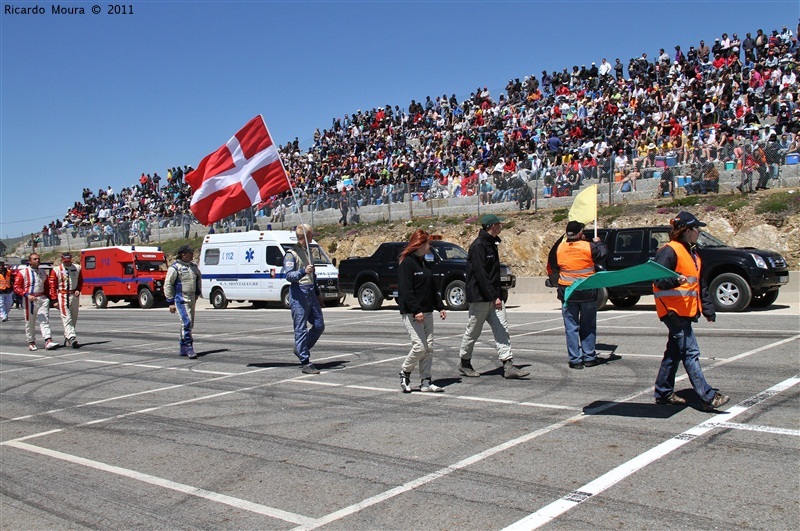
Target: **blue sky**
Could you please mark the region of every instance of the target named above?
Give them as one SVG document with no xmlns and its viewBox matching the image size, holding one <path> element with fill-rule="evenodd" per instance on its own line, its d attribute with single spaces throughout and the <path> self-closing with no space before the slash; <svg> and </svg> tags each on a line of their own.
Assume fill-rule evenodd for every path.
<svg viewBox="0 0 800 531">
<path fill-rule="evenodd" d="M 50 2 L 5 1 L 0 16 L 0 238 L 36 231 L 81 199 L 81 189 L 134 186 L 142 172 L 165 176 L 167 167 L 197 163 L 254 116 L 262 113 L 275 140 L 281 145 L 298 137 L 303 147 L 308 147 L 315 128 L 329 128 L 332 118 L 387 104 L 407 107 L 410 100 L 455 93 L 460 101 L 479 87 L 488 86 L 494 96 L 500 95 L 509 79 L 609 59 L 620 57 L 624 63 L 646 51 L 649 58 L 680 43 L 684 50 L 704 39 L 709 43 L 722 34 L 778 30 L 785 24 L 795 33 L 800 9 L 798 1 L 652 2 L 541 2 L 535 1 L 407 2 L 130 1 L 132 15 L 108 15 L 105 1 L 100 15 L 91 14 L 91 2 L 60 2 L 63 6 L 84 7 L 86 15 L 52 15 Z M 5 6 L 45 8 L 45 15 L 5 14 Z"/>
</svg>

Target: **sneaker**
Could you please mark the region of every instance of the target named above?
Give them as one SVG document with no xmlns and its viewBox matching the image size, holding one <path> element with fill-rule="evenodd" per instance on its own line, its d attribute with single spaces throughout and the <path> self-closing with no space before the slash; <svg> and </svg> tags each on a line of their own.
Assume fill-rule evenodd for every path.
<svg viewBox="0 0 800 531">
<path fill-rule="evenodd" d="M 503 376 L 507 379 L 517 379 L 525 377 L 529 375 L 530 373 L 519 368 L 514 366 L 512 360 L 511 359 L 504 361 L 504 372 Z"/>
<path fill-rule="evenodd" d="M 434 384 L 432 384 L 430 380 L 423 380 L 420 389 L 421 392 L 430 392 L 437 393 L 444 392 L 444 388 L 438 386 Z"/>
<path fill-rule="evenodd" d="M 584 362 L 572 363 L 571 361 L 569 364 L 569 368 L 573 369 L 580 370 L 584 368 Z"/>
<path fill-rule="evenodd" d="M 81 345 L 79 343 L 76 338 L 72 338 L 72 347 L 73 349 L 77 349 L 80 348 Z"/>
<path fill-rule="evenodd" d="M 684 405 L 687 403 L 685 399 L 676 395 L 672 393 L 665 398 L 658 397 L 655 399 L 655 403 L 661 405 Z"/>
<path fill-rule="evenodd" d="M 31 342 L 30 344 L 29 342 L 29 350 L 32 351 L 37 351 L 38 349 L 38 348 L 35 343 Z"/>
<path fill-rule="evenodd" d="M 458 370 L 461 375 L 468 377 L 480 377 L 480 373 L 474 370 L 471 364 L 471 360 L 462 360 Z"/>
<path fill-rule="evenodd" d="M 400 375 L 401 379 L 400 386 L 403 393 L 411 393 L 412 391 L 410 384 L 410 373 L 408 373 L 401 371 L 399 375 Z"/>
<path fill-rule="evenodd" d="M 197 359 L 198 357 L 194 350 L 193 351 L 193 346 L 189 345 L 186 350 L 189 359 Z"/>
<path fill-rule="evenodd" d="M 726 404 L 730 401 L 730 397 L 717 392 L 713 398 L 710 402 L 703 402 L 703 407 L 704 411 L 709 411 L 709 412 L 717 410 L 720 407 Z"/>
<path fill-rule="evenodd" d="M 311 363 L 309 363 L 309 364 L 302 366 L 302 373 L 307 374 L 320 374 L 320 371 Z"/>
<path fill-rule="evenodd" d="M 180 351 L 179 356 L 184 357 L 184 356 L 188 356 L 188 351 L 186 346 L 182 345 L 180 347 Z"/>
<path fill-rule="evenodd" d="M 58 347 L 58 345 L 50 339 L 46 339 L 45 342 L 45 348 L 46 350 L 50 350 L 54 349 Z"/>
</svg>

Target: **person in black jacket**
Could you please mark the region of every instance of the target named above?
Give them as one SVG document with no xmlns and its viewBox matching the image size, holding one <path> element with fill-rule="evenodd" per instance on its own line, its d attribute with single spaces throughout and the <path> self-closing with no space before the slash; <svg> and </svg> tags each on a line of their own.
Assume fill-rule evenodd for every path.
<svg viewBox="0 0 800 531">
<path fill-rule="evenodd" d="M 413 233 L 406 247 L 399 256 L 398 277 L 398 302 L 401 316 L 411 340 L 411 349 L 403 363 L 400 375 L 401 379 L 401 390 L 405 393 L 411 393 L 410 374 L 418 363 L 421 379 L 420 392 L 443 392 L 444 388 L 434 385 L 431 381 L 433 334 L 433 309 L 439 311 L 441 319 L 446 319 L 446 311 L 435 285 L 432 272 L 425 261 L 424 256 L 431 251 L 430 236 L 426 231 L 419 229 Z"/>
<path fill-rule="evenodd" d="M 502 219 L 493 214 L 486 214 L 481 219 L 482 228 L 478 236 L 471 244 L 468 251 L 466 279 L 466 297 L 469 304 L 469 314 L 467 327 L 460 348 L 460 362 L 459 373 L 468 377 L 477 377 L 481 375 L 471 366 L 471 361 L 474 345 L 481 334 L 484 322 L 488 321 L 492 329 L 499 358 L 503 364 L 505 378 L 510 379 L 522 378 L 530 374 L 514 366 L 506 317 L 505 305 L 506 293 L 501 289 L 500 278 L 500 263 L 497 246 L 501 241 L 498 236 L 502 229 Z"/>
</svg>

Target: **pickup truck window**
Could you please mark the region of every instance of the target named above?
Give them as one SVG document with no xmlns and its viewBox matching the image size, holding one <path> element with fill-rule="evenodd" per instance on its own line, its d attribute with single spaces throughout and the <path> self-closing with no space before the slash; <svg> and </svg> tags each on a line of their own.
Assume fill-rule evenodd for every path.
<svg viewBox="0 0 800 531">
<path fill-rule="evenodd" d="M 728 247 L 725 243 L 713 236 L 705 232 L 701 232 L 697 243 L 698 247 L 702 248 L 721 247 Z"/>
<path fill-rule="evenodd" d="M 465 250 L 459 246 L 454 244 L 445 243 L 443 244 L 439 244 L 432 246 L 432 249 L 441 260 L 466 260 L 468 256 Z"/>
<path fill-rule="evenodd" d="M 659 248 L 669 242 L 669 233 L 665 231 L 652 231 L 650 235 L 650 246 L 649 248 L 650 254 L 655 254 Z"/>
<path fill-rule="evenodd" d="M 634 231 L 620 231 L 616 237 L 615 251 L 618 253 L 641 253 L 644 232 L 640 230 Z"/>
</svg>

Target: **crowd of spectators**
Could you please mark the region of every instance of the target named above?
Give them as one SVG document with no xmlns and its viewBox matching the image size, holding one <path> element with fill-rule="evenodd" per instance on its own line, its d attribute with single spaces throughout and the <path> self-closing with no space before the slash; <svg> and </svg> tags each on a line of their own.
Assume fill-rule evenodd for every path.
<svg viewBox="0 0 800 531">
<path fill-rule="evenodd" d="M 446 94 L 420 102 L 412 100 L 407 109 L 389 105 L 334 118 L 329 129 L 314 131 L 311 146 L 303 152 L 298 139 L 279 147 L 285 166 L 295 186 L 297 202 L 289 192 L 268 199 L 255 210 L 225 222 L 251 226 L 256 215 L 280 222 L 287 212 L 333 208 L 355 214 L 359 206 L 457 196 L 478 196 L 481 204 L 516 201 L 521 209 L 530 207 L 533 186 L 538 186 L 544 197 L 570 194 L 588 181 L 617 180 L 619 192 L 636 188 L 636 180 L 653 176 L 661 169 L 661 192 L 673 193 L 675 168 L 664 168 L 656 159 L 667 156 L 700 182 L 710 173 L 710 165 L 745 162 L 759 148 L 765 153 L 762 166 L 741 168 L 774 177 L 786 154 L 797 151 L 800 129 L 800 105 L 798 101 L 800 48 L 796 36 L 785 25 L 781 31 L 747 33 L 744 39 L 724 33 L 709 47 L 702 39 L 696 46 L 675 45 L 673 54 L 660 49 L 650 60 L 647 53 L 623 63 L 619 58 L 583 66 L 509 80 L 504 92 L 495 97 L 487 87 L 478 88 L 464 101 Z M 88 190 L 66 215 L 64 223 L 95 235 L 110 224 L 120 242 L 134 234 L 146 242 L 140 223 L 183 224 L 191 194 L 182 177 L 187 167 L 170 169 L 163 184 L 158 175 L 142 175 L 139 184 L 114 194 L 110 188 L 95 194 Z M 712 184 L 689 188 L 699 194 L 717 190 Z"/>
</svg>

